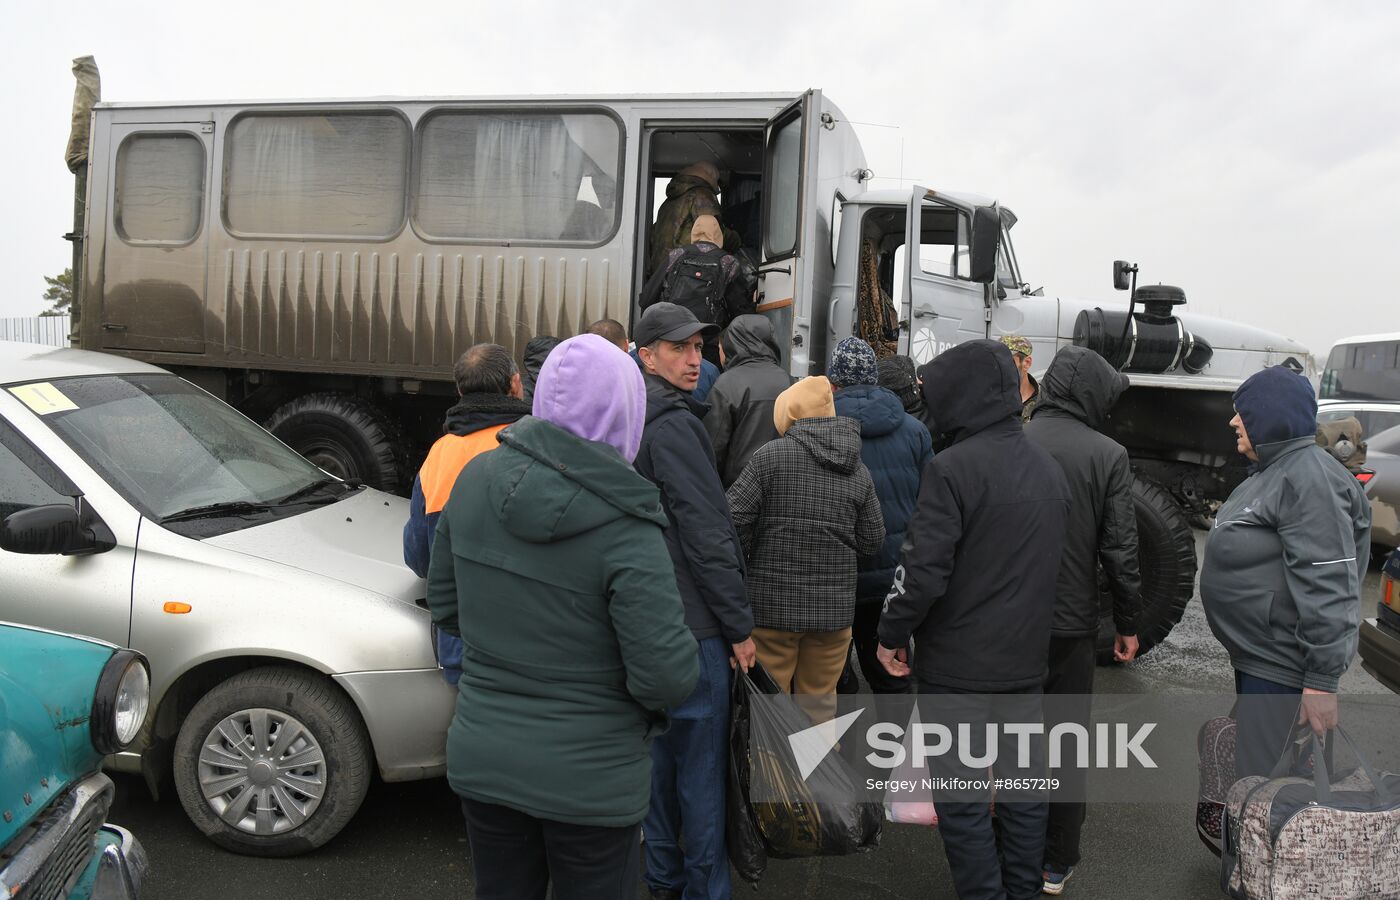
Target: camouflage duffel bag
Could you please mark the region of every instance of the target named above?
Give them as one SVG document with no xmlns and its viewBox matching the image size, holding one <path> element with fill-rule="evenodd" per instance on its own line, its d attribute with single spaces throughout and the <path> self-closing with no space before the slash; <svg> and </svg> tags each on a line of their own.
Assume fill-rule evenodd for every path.
<svg viewBox="0 0 1400 900">
<path fill-rule="evenodd" d="M 1340 736 L 1360 762 L 1360 768 L 1330 778 L 1324 752 L 1313 753 L 1313 777 L 1282 777 L 1290 768 L 1292 744 L 1270 777 L 1250 776 L 1232 785 L 1226 801 L 1221 886 L 1228 896 L 1245 900 L 1341 900 L 1400 897 L 1400 775 L 1375 772 L 1349 737 L 1339 728 L 1329 734 Z M 1303 750 L 1316 741 L 1310 736 Z"/>
</svg>

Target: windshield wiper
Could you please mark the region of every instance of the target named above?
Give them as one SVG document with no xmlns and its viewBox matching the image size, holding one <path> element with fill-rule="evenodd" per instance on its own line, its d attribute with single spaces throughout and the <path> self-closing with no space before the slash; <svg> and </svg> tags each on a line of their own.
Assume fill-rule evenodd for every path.
<svg viewBox="0 0 1400 900">
<path fill-rule="evenodd" d="M 272 507 L 264 503 L 253 503 L 246 501 L 229 501 L 184 509 L 160 518 L 160 524 L 176 521 L 223 516 L 235 516 L 254 513 L 262 513 L 270 511 Z"/>
<path fill-rule="evenodd" d="M 277 506 L 286 505 L 300 501 L 327 487 L 343 485 L 347 491 L 353 490 L 356 485 L 352 482 L 341 481 L 337 479 L 327 478 L 314 481 L 291 493 L 273 502 Z M 324 498 L 328 501 L 339 498 Z"/>
</svg>

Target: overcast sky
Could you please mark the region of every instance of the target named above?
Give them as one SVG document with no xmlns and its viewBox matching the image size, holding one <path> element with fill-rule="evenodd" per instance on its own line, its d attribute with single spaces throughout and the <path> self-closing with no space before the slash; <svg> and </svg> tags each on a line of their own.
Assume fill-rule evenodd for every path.
<svg viewBox="0 0 1400 900">
<path fill-rule="evenodd" d="M 847 2 L 687 3 L 278 2 L 243 1 L 233 5 L 125 3 L 5 4 L 0 75 L 8 122 L 0 154 L 7 175 L 0 229 L 0 316 L 35 315 L 42 307 L 43 276 L 60 272 L 69 262 L 72 180 L 63 163 L 73 88 L 71 58 L 92 53 L 101 69 L 105 101 L 555 93 L 639 93 L 823 89 L 853 121 L 889 126 L 859 129 L 878 188 L 913 182 L 995 196 L 1021 217 L 1012 234 L 1026 279 L 1052 294 L 1112 300 L 1111 260 L 1124 257 L 1142 265 L 1142 280 L 1184 286 L 1191 309 L 1265 326 L 1301 341 L 1320 356 L 1340 336 L 1400 328 L 1389 263 L 1400 243 L 1400 4 L 1261 2 L 1128 4 L 1087 2 Z"/>
</svg>

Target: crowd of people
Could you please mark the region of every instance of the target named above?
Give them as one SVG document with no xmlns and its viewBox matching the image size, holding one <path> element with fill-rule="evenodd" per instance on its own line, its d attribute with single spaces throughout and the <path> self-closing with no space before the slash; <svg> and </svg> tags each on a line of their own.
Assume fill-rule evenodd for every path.
<svg viewBox="0 0 1400 900">
<path fill-rule="evenodd" d="M 574 338 L 532 340 L 523 374 L 502 346 L 472 346 L 454 368 L 459 396 L 415 481 L 403 546 L 407 563 L 425 577 L 445 677 L 459 688 L 448 740 L 448 775 L 466 818 L 479 898 L 634 897 L 639 877 L 654 898 L 729 898 L 725 835 L 730 693 L 735 671 L 761 664 L 784 691 L 831 698 L 849 667 L 876 693 L 1070 695 L 1086 705 L 1093 686 L 1102 572 L 1112 598 L 1115 659 L 1134 659 L 1141 590 L 1128 452 L 1099 431 L 1128 380 L 1097 354 L 1072 346 L 1059 350 L 1038 382 L 1030 379 L 1030 343 L 1017 336 L 958 344 L 922 367 L 849 337 L 830 350 L 825 375 L 791 379 L 767 317 L 732 308 L 723 328 L 663 298 L 647 304 L 629 341 L 621 323 L 605 319 Z M 1208 543 L 1201 592 L 1239 673 L 1241 691 L 1331 692 L 1355 648 L 1358 547 L 1366 547 L 1366 500 L 1301 439 L 1312 434 L 1295 375 L 1271 368 L 1248 380 L 1238 393 L 1240 449 L 1258 463 L 1274 504 L 1224 505 L 1225 525 L 1268 514 L 1276 537 L 1242 527 Z M 1060 893 L 1079 862 L 1084 803 L 998 803 L 996 828 L 986 802 L 939 804 L 940 832 L 958 897 L 1017 898 Z M 1250 555 L 1252 571 L 1294 598 L 1297 636 L 1257 632 L 1241 614 L 1238 553 Z M 1284 742 L 1290 722 L 1241 723 L 1241 756 L 1262 759 Z M 1296 501 L 1337 527 L 1300 531 L 1288 522 Z M 1305 705 L 1304 718 L 1325 726 L 1336 705 Z"/>
</svg>

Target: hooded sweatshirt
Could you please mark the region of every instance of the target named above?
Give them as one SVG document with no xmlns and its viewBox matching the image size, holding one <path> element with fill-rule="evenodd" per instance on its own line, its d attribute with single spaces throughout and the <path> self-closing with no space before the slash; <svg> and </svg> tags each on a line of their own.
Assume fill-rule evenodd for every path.
<svg viewBox="0 0 1400 900">
<path fill-rule="evenodd" d="M 884 537 L 884 527 L 873 481 L 860 456 L 859 426 L 855 421 L 831 415 L 830 389 L 824 377 L 812 376 L 791 387 L 778 401 L 778 415 L 787 414 L 783 437 L 759 448 L 727 493 L 748 565 L 747 585 L 756 626 L 791 632 L 835 631 L 852 626 L 858 558 L 878 552 Z M 826 393 L 825 415 L 803 417 L 799 413 L 820 408 L 820 390 Z"/>
<path fill-rule="evenodd" d="M 532 402 L 536 380 L 545 361 L 552 350 L 560 343 L 560 338 L 548 335 L 533 338 L 528 341 L 524 350 L 523 369 L 521 376 L 524 399 L 527 404 Z"/>
<path fill-rule="evenodd" d="M 704 418 L 704 424 L 712 443 L 721 479 L 726 488 L 733 484 L 758 448 L 779 436 L 773 421 L 773 404 L 777 397 L 792 384 L 792 379 L 779 364 L 780 350 L 773 335 L 772 324 L 767 317 L 757 314 L 738 316 L 720 337 L 726 363 L 724 371 L 715 382 L 707 398 L 709 409 Z"/>
<path fill-rule="evenodd" d="M 1055 589 L 1069 507 L 1069 488 L 1057 462 L 1025 438 L 1020 421 L 1019 383 L 1011 353 L 1000 341 L 977 340 L 950 347 L 926 366 L 923 388 L 926 403 L 948 446 L 928 464 L 879 627 L 880 644 L 889 649 L 905 648 L 912 633 L 915 640 L 914 673 L 920 683 L 986 693 L 1023 690 L 1044 683 Z"/>
<path fill-rule="evenodd" d="M 1141 603 L 1135 506 L 1132 495 L 1132 477 L 1127 450 L 1100 431 L 1129 380 L 1095 352 L 1074 345 L 1059 349 L 1043 377 L 1033 417 L 1025 426 L 1026 437 L 1053 456 L 1065 475 L 1071 492 L 1070 515 L 1056 588 L 1056 603 L 1052 633 L 1064 639 L 1098 635 L 1101 612 L 1098 571 L 1101 564 L 1112 599 L 1116 633 L 1135 636 Z"/>
<path fill-rule="evenodd" d="M 666 523 L 656 488 L 635 472 L 625 458 L 641 385 L 624 381 L 626 369 L 607 366 L 610 359 L 585 347 L 577 371 L 558 367 L 583 381 L 571 388 L 580 397 L 611 394 L 618 402 L 596 411 L 615 424 L 602 429 L 604 441 L 587 440 L 572 432 L 595 427 L 563 402 L 552 413 L 560 424 L 529 416 L 500 432 L 500 447 L 467 465 L 441 516 L 429 571 L 427 603 L 437 627 L 464 640 L 463 671 L 447 740 L 447 775 L 454 792 L 477 801 L 506 806 L 538 818 L 592 826 L 623 827 L 638 823 L 647 813 L 650 794 L 650 740 L 668 724 L 664 709 L 683 703 L 698 681 L 697 646 L 686 627 L 662 530 Z M 550 365 L 541 373 L 541 394 L 562 400 L 569 392 L 549 388 Z M 594 336 L 607 352 L 632 367 L 624 354 Z"/>
<path fill-rule="evenodd" d="M 926 427 L 906 412 L 897 397 L 883 387 L 862 384 L 844 387 L 837 391 L 834 398 L 836 414 L 860 422 L 861 457 L 873 480 L 882 513 L 886 536 L 879 551 L 873 556 L 861 558 L 857 583 L 857 598 L 862 601 L 882 601 L 890 587 L 908 524 L 913 514 L 923 470 L 933 455 L 931 437 Z"/>
<path fill-rule="evenodd" d="M 637 472 L 660 488 L 662 506 L 668 521 L 665 538 L 674 568 L 674 576 L 684 607 L 685 620 L 697 640 L 720 636 L 732 645 L 748 638 L 754 623 L 744 588 L 742 553 L 715 464 L 713 451 L 701 420 L 707 408 L 660 377 L 646 374 L 646 422 L 635 464 Z"/>
<path fill-rule="evenodd" d="M 1253 374 L 1236 392 L 1233 400 L 1258 458 L 1255 471 L 1236 488 L 1218 510 L 1206 544 L 1199 591 L 1212 632 L 1228 652 L 1235 670 L 1290 687 L 1334 692 L 1357 650 L 1361 585 L 1369 562 L 1371 509 L 1357 479 L 1315 442 L 1316 402 L 1307 379 L 1279 365 Z"/>
</svg>

